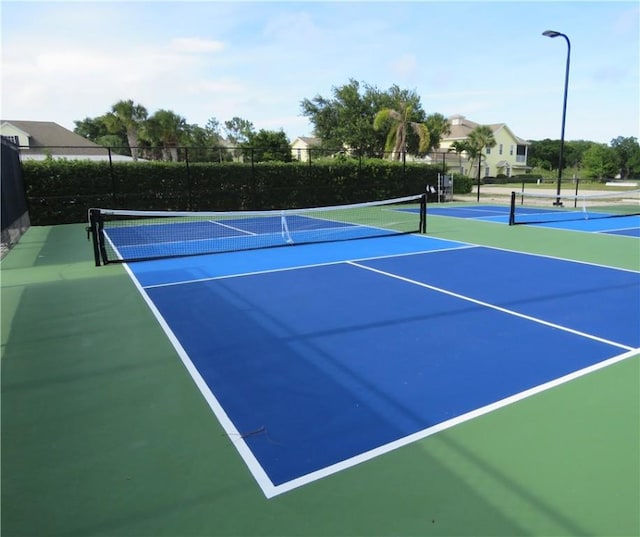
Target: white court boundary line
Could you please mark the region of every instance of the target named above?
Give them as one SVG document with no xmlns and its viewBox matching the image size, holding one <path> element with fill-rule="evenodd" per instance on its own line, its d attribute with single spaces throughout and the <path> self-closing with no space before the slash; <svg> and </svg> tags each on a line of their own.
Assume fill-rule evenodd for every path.
<svg viewBox="0 0 640 537">
<path fill-rule="evenodd" d="M 224 409 L 200 374 L 182 345 L 145 290 L 140 284 L 126 262 L 124 266 L 138 290 L 170 341 L 197 387 L 223 428 L 226 435 L 233 444 L 267 498 L 274 497 L 274 485 L 244 440 L 242 434 L 236 428 Z"/>
<path fill-rule="evenodd" d="M 500 400 L 412 434 L 322 469 L 274 487 L 273 496 L 281 494 L 352 467 L 445 430 L 505 407 L 550 389 L 630 358 L 640 353 L 640 348 L 638 348 L 584 368 Z"/>
<path fill-rule="evenodd" d="M 192 362 L 188 354 L 145 290 L 149 288 L 166 286 L 171 284 L 143 287 L 127 264 L 123 265 L 140 293 L 172 344 L 191 377 L 224 430 L 226 435 L 233 444 L 267 499 L 277 496 L 357 465 L 450 428 L 507 406 L 547 390 L 640 354 L 640 348 L 635 348 L 539 319 L 417 281 L 360 264 L 359 261 L 432 253 L 443 251 L 483 247 L 527 255 L 538 255 L 487 246 L 461 243 L 462 247 L 387 255 L 356 260 L 331 262 L 301 267 L 295 267 L 257 272 L 256 274 L 328 265 L 347 264 L 438 292 L 557 329 L 613 346 L 626 351 L 610 358 L 487 405 L 381 446 L 279 485 L 274 485 L 231 420 Z M 188 283 L 232 277 L 226 276 L 180 283 Z M 542 255 L 540 256 L 571 262 L 576 261 Z M 602 268 L 621 270 L 614 267 L 603 266 Z"/>
</svg>

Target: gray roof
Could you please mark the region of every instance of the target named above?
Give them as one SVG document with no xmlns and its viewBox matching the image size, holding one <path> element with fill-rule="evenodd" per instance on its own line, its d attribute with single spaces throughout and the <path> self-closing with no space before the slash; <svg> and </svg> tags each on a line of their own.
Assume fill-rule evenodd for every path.
<svg viewBox="0 0 640 537">
<path fill-rule="evenodd" d="M 456 116 L 452 116 L 448 119 L 449 123 L 450 133 L 442 139 L 446 141 L 461 140 L 466 139 L 473 130 L 481 124 L 472 121 L 463 116 L 457 115 Z M 515 135 L 505 123 L 496 123 L 487 125 L 494 133 L 503 128 L 506 128 L 513 136 L 519 145 L 528 145 L 527 141 Z"/>
<path fill-rule="evenodd" d="M 79 135 L 53 122 L 38 121 L 6 120 L 2 119 L 1 124 L 8 123 L 29 135 L 29 147 L 20 146 L 21 153 L 25 156 L 48 154 L 61 157 L 67 156 L 71 157 L 75 156 L 86 157 L 96 156 L 107 157 L 108 153 L 107 149 L 94 143 Z"/>
</svg>

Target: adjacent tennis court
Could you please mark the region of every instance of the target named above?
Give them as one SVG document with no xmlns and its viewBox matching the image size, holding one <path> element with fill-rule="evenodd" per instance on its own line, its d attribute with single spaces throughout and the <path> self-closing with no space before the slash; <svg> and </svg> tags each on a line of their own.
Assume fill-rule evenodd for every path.
<svg viewBox="0 0 640 537">
<path fill-rule="evenodd" d="M 640 238 L 640 190 L 633 190 L 625 192 L 613 193 L 565 194 L 560 196 L 548 193 L 528 192 L 513 192 L 509 203 L 501 204 L 437 204 L 429 208 L 429 214 L 436 216 L 445 216 L 505 224 L 521 224 L 594 233 L 606 233 Z"/>
<path fill-rule="evenodd" d="M 638 357 L 640 348 L 640 262 L 637 239 L 623 235 L 581 234 L 538 226 L 499 226 L 469 217 L 439 220 L 430 207 L 426 235 L 420 200 L 414 199 L 328 211 L 192 215 L 106 214 L 93 225 L 102 237 L 91 250 L 80 225 L 31 230 L 3 262 L 3 430 L 3 457 L 13 464 L 3 474 L 3 525 L 14 534 L 262 535 L 629 534 L 637 530 L 639 420 Z M 30 517 L 34 494 L 41 517 Z"/>
</svg>

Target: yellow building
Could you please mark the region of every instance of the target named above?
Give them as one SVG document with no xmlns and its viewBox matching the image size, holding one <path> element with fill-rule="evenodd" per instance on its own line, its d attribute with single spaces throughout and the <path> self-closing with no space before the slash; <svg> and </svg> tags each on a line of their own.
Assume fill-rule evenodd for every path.
<svg viewBox="0 0 640 537">
<path fill-rule="evenodd" d="M 501 174 L 510 177 L 516 175 L 523 174 L 528 170 L 527 161 L 529 142 L 515 135 L 505 123 L 497 123 L 486 125 L 492 130 L 496 143 L 494 147 L 484 149 L 481 167 L 481 177 L 494 177 Z M 471 132 L 480 125 L 461 115 L 453 115 L 449 119 L 450 134 L 442 138 L 438 153 L 454 152 L 450 147 L 454 142 L 466 140 Z M 467 155 L 463 153 L 461 161 L 462 173 L 473 177 L 477 177 L 477 160 L 474 162 L 468 159 Z M 473 170 L 468 169 L 473 166 Z"/>
</svg>

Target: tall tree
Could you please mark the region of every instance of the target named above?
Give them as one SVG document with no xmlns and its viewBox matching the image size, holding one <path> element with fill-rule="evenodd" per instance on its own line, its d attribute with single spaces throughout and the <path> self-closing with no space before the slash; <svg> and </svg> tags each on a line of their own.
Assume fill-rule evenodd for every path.
<svg viewBox="0 0 640 537">
<path fill-rule="evenodd" d="M 472 130 L 467 139 L 467 149 L 473 161 L 478 161 L 478 182 L 480 179 L 480 168 L 483 155 L 483 151 L 496 145 L 496 141 L 493 132 L 489 126 L 485 125 L 479 125 Z"/>
<path fill-rule="evenodd" d="M 322 140 L 322 146 L 328 149 L 340 150 L 345 148 L 363 155 L 372 156 L 382 156 L 384 149 L 384 133 L 376 131 L 373 127 L 375 115 L 380 109 L 392 106 L 392 101 L 389 96 L 376 88 L 351 79 L 348 84 L 332 88 L 333 98 L 327 98 L 320 96 L 315 96 L 312 100 L 306 99 L 301 102 L 302 114 L 307 117 L 314 126 L 314 134 Z"/>
<path fill-rule="evenodd" d="M 477 160 L 477 201 L 479 201 L 480 195 L 481 171 L 481 165 L 483 154 L 483 150 L 494 147 L 496 144 L 492 129 L 486 125 L 479 125 L 472 130 L 468 137 L 467 142 L 468 145 L 467 150 L 473 160 Z M 470 166 L 470 173 L 472 169 Z"/>
<path fill-rule="evenodd" d="M 390 152 L 390 159 L 399 160 L 403 154 L 409 150 L 408 139 L 411 130 L 418 138 L 417 152 L 426 152 L 430 144 L 430 139 L 428 127 L 424 122 L 417 120 L 416 105 L 420 103 L 418 96 L 413 92 L 405 91 L 395 86 L 390 90 L 395 104 L 392 108 L 383 108 L 375 115 L 373 124 L 375 131 L 386 130 L 386 136 L 385 151 Z"/>
<path fill-rule="evenodd" d="M 262 129 L 260 131 L 251 134 L 246 145 L 252 152 L 252 157 L 255 162 L 265 162 L 274 161 L 289 162 L 292 160 L 290 143 L 284 131 L 270 131 Z"/>
<path fill-rule="evenodd" d="M 528 152 L 528 158 L 527 158 L 529 165 L 551 171 L 557 168 L 559 149 L 560 144 L 559 140 L 552 140 L 547 138 L 542 140 L 531 141 Z"/>
<path fill-rule="evenodd" d="M 105 115 L 94 118 L 90 118 L 88 117 L 83 120 L 78 120 L 74 121 L 75 125 L 74 132 L 79 135 L 89 140 L 97 143 L 97 140 L 102 137 L 109 135 L 110 133 L 105 121 Z"/>
<path fill-rule="evenodd" d="M 224 127 L 228 140 L 234 144 L 239 144 L 248 142 L 254 130 L 253 123 L 245 119 L 240 118 L 236 116 L 231 119 L 224 122 Z"/>
<path fill-rule="evenodd" d="M 588 177 L 600 180 L 614 177 L 618 171 L 618 163 L 617 156 L 614 149 L 605 144 L 593 143 L 589 149 L 584 153 L 582 162 L 585 175 Z"/>
<path fill-rule="evenodd" d="M 429 151 L 434 150 L 439 148 L 443 137 L 447 136 L 451 132 L 449 122 L 445 116 L 439 113 L 434 113 L 427 116 L 425 123 L 429 132 Z"/>
<path fill-rule="evenodd" d="M 611 146 L 616 154 L 620 177 L 621 179 L 625 179 L 629 177 L 640 177 L 640 146 L 636 137 L 617 137 L 611 141 Z"/>
<path fill-rule="evenodd" d="M 468 152 L 468 143 L 464 140 L 457 140 L 450 144 L 449 151 L 454 151 L 459 158 L 459 163 L 460 173 L 463 173 L 462 156 L 463 153 Z"/>
<path fill-rule="evenodd" d="M 187 131 L 188 127 L 186 120 L 181 116 L 172 111 L 160 109 L 153 114 L 146 122 L 145 131 L 145 135 L 152 145 L 161 145 L 163 160 L 167 160 L 178 161 L 178 146 L 183 140 Z"/>
<path fill-rule="evenodd" d="M 137 104 L 132 100 L 121 100 L 113 105 L 110 112 L 105 116 L 105 121 L 112 134 L 125 129 L 127 140 L 134 161 L 138 161 L 139 152 L 138 148 L 139 144 L 139 131 L 144 123 L 147 119 L 148 115 L 147 109 L 142 104 Z"/>
</svg>

